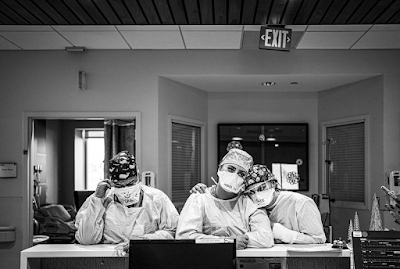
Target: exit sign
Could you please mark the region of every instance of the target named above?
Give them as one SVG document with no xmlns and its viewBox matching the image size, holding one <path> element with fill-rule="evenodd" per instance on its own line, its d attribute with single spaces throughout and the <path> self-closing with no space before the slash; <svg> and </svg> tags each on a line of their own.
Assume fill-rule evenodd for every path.
<svg viewBox="0 0 400 269">
<path fill-rule="evenodd" d="M 281 27 L 267 26 L 261 26 L 260 32 L 259 49 L 278 50 L 289 51 L 291 47 L 292 30 Z"/>
</svg>

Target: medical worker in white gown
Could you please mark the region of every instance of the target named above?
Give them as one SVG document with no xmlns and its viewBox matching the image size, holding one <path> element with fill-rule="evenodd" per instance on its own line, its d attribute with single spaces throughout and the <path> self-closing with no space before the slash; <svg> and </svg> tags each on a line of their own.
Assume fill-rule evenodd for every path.
<svg viewBox="0 0 400 269">
<path fill-rule="evenodd" d="M 174 239 L 179 216 L 175 207 L 167 195 L 160 190 L 144 185 L 140 181 L 134 156 L 125 151 L 121 151 L 109 161 L 110 165 L 110 179 L 105 179 L 99 183 L 94 194 L 87 198 L 77 214 L 75 223 L 77 231 L 75 236 L 78 242 L 84 245 L 88 245 L 102 243 L 119 244 L 117 247 L 117 254 L 121 256 L 127 254 L 129 239 Z"/>
<path fill-rule="evenodd" d="M 251 168 L 248 176 L 245 181 L 245 187 L 244 196 L 249 196 L 258 207 L 264 210 L 268 214 L 276 243 L 300 244 L 325 243 L 326 239 L 322 224 L 320 212 L 315 203 L 311 198 L 302 194 L 290 191 L 283 191 L 278 188 L 278 183 L 274 176 L 265 165 L 256 164 Z M 196 192 L 203 193 L 206 189 L 205 185 L 199 184 L 192 188 L 191 192 Z"/>
<path fill-rule="evenodd" d="M 303 194 L 291 191 L 283 191 L 278 188 L 278 183 L 274 176 L 266 166 L 257 164 L 252 167 L 248 176 L 245 182 L 246 187 L 245 192 L 259 207 L 266 211 L 271 221 L 274 236 L 278 243 L 298 243 L 302 244 L 317 243 L 325 243 L 326 239 L 321 218 L 320 212 L 313 199 Z"/>
<path fill-rule="evenodd" d="M 176 239 L 232 238 L 236 238 L 236 249 L 273 247 L 274 242 L 269 220 L 265 211 L 258 209 L 256 205 L 247 196 L 239 195 L 244 187 L 244 179 L 247 175 L 253 161 L 252 157 L 245 151 L 238 149 L 231 149 L 224 157 L 219 165 L 217 174 L 219 180 L 216 186 L 206 189 L 205 194 L 195 193 L 191 194 L 187 200 L 180 214 L 176 235 Z"/>
</svg>

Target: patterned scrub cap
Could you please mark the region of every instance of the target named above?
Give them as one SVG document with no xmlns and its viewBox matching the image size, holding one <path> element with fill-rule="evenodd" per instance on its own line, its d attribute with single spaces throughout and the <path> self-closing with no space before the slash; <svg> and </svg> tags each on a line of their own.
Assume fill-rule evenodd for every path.
<svg viewBox="0 0 400 269">
<path fill-rule="evenodd" d="M 250 168 L 253 164 L 253 160 L 252 156 L 245 151 L 237 148 L 232 148 L 234 149 L 230 149 L 228 153 L 223 157 L 220 163 L 220 165 L 227 164 L 235 164 L 241 167 L 246 171 L 249 171 Z"/>
<path fill-rule="evenodd" d="M 245 189 L 248 189 L 255 184 L 259 183 L 272 181 L 276 181 L 275 177 L 272 173 L 267 167 L 267 166 L 260 164 L 257 164 L 253 165 L 249 172 L 249 173 L 245 180 Z"/>
<path fill-rule="evenodd" d="M 124 180 L 137 175 L 137 168 L 136 164 L 135 157 L 132 155 L 127 151 L 122 151 L 116 155 L 111 159 L 109 161 L 109 165 L 110 179 L 114 182 L 116 182 L 120 180 Z"/>
<path fill-rule="evenodd" d="M 243 147 L 239 141 L 231 141 L 228 145 L 226 149 L 228 152 L 231 149 L 236 148 L 241 149 L 242 151 Z"/>
</svg>

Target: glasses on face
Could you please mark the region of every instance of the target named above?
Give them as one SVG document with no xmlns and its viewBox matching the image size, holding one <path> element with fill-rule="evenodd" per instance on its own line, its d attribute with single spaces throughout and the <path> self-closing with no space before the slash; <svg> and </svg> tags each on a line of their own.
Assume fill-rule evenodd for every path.
<svg viewBox="0 0 400 269">
<path fill-rule="evenodd" d="M 231 173 L 235 173 L 240 177 L 243 179 L 247 176 L 247 172 L 244 170 L 239 168 L 232 165 L 228 165 L 230 164 L 226 165 L 223 165 L 221 168 L 222 171 L 227 171 Z"/>
<path fill-rule="evenodd" d="M 252 195 L 256 193 L 257 192 L 259 192 L 270 189 L 275 187 L 275 182 L 267 181 L 266 182 L 262 182 L 257 184 L 250 189 L 245 191 L 247 194 Z"/>
</svg>

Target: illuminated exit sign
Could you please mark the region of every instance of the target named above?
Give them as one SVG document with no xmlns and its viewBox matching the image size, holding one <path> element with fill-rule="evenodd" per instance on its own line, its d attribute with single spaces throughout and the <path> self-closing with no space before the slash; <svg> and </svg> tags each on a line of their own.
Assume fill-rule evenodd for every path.
<svg viewBox="0 0 400 269">
<path fill-rule="evenodd" d="M 267 26 L 261 26 L 260 33 L 259 49 L 278 50 L 289 51 L 291 47 L 292 30 L 281 27 Z"/>
</svg>

